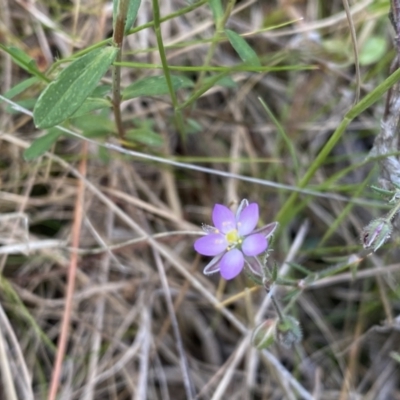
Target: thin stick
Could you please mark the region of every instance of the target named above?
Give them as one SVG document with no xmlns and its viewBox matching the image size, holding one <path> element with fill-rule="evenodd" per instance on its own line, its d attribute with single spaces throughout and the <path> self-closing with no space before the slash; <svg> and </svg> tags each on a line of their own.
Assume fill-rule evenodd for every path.
<svg viewBox="0 0 400 400">
<path fill-rule="evenodd" d="M 67 290 L 65 304 L 65 309 L 62 322 L 55 364 L 54 366 L 48 400 L 55 400 L 57 393 L 61 376 L 62 364 L 64 357 L 68 338 L 68 334 L 72 310 L 73 297 L 75 286 L 75 280 L 77 272 L 78 257 L 78 253 L 74 251 L 71 255 L 68 276 Z M 74 215 L 74 221 L 72 229 L 72 248 L 79 248 L 81 226 L 83 214 L 84 190 L 84 180 L 80 178 L 78 186 L 78 191 L 76 199 Z M 86 176 L 87 160 L 87 152 L 88 146 L 87 142 L 82 142 L 82 159 L 80 163 L 79 171 L 82 177 Z"/>
<path fill-rule="evenodd" d="M 359 61 L 359 54 L 358 50 L 356 32 L 351 12 L 349 5 L 348 0 L 342 0 L 349 26 L 351 38 L 353 46 L 354 57 L 354 61 L 356 72 L 356 90 L 355 103 L 358 103 L 360 96 L 361 79 L 361 75 Z"/>
<path fill-rule="evenodd" d="M 393 18 L 392 21 L 396 34 L 395 41 L 397 49 L 397 53 L 399 56 L 400 52 L 400 1 L 398 0 L 392 0 L 391 3 L 391 12 L 390 16 Z"/>
<path fill-rule="evenodd" d="M 5 339 L 2 332 L 0 330 L 0 363 L 2 374 L 2 381 L 4 389 L 4 392 L 9 400 L 18 400 L 17 393 L 16 395 L 16 390 L 9 362 L 10 359 L 8 353 L 7 355 Z"/>
<path fill-rule="evenodd" d="M 194 393 L 193 386 L 189 372 L 188 364 L 184 349 L 182 340 L 173 304 L 165 270 L 159 252 L 153 247 L 153 252 L 164 293 L 167 307 L 170 319 L 176 342 L 177 349 L 180 357 L 181 364 L 182 376 L 186 394 L 186 399 L 191 400 L 194 398 Z"/>
</svg>

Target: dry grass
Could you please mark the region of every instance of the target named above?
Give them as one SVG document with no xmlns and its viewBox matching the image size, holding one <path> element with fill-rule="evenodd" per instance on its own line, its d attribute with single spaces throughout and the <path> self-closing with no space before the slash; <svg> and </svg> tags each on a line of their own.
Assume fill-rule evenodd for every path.
<svg viewBox="0 0 400 400">
<path fill-rule="evenodd" d="M 179 132 L 170 96 L 142 97 L 121 103 L 122 118 L 127 127 L 148 122 L 164 141 L 161 147 L 118 141 L 114 135 L 89 136 L 85 129 L 74 136 L 63 136 L 49 152 L 34 161 L 24 162 L 23 152 L 42 132 L 35 129 L 30 115 L 14 111 L 3 101 L 0 117 L 0 349 L 0 399 L 47 399 L 61 336 L 67 334 L 57 399 L 215 399 L 359 399 L 382 400 L 399 399 L 399 269 L 396 237 L 376 254 L 361 259 L 360 230 L 374 217 L 382 215 L 385 205 L 367 186 L 377 181 L 378 169 L 363 162 L 377 134 L 384 107 L 384 97 L 351 121 L 331 151 L 320 159 L 324 147 L 360 94 L 361 100 L 388 76 L 393 55 L 387 1 L 350 1 L 350 22 L 340 0 L 262 1 L 225 2 L 223 8 L 233 6 L 226 26 L 244 36 L 264 65 L 278 69 L 267 73 L 233 69 L 241 62 L 229 43 L 218 36 L 208 2 L 159 1 L 161 17 L 169 17 L 160 27 L 169 65 L 179 66 L 178 71 L 196 82 L 195 88 L 179 90 L 176 101 L 181 106 L 195 90 L 204 88 L 205 77 L 216 76 L 211 67 L 231 65 L 229 86 L 214 85 L 197 100 L 183 108 L 184 132 Z M 272 259 L 278 264 L 280 275 L 298 281 L 310 275 L 305 287 L 274 286 L 273 291 L 286 312 L 298 319 L 303 329 L 303 341 L 288 350 L 276 343 L 267 350 L 258 351 L 249 343 L 253 327 L 276 313 L 264 291 L 243 276 L 228 282 L 201 274 L 207 260 L 196 255 L 192 247 L 201 223 L 209 223 L 214 203 L 235 204 L 244 197 L 259 203 L 263 223 L 279 219 L 281 224 L 274 241 Z M 29 2 L 0 0 L 0 42 L 18 47 L 34 58 L 44 74 L 55 63 L 112 35 L 112 5 L 98 0 Z M 148 65 L 122 67 L 121 85 L 125 87 L 139 78 L 163 73 L 149 66 L 161 64 L 154 30 L 150 27 L 132 32 L 125 40 L 123 61 Z M 1 95 L 30 76 L 1 51 Z M 12 99 L 29 109 L 29 100 L 37 98 L 44 85 L 35 84 Z M 135 26 L 139 27 L 152 20 L 152 1 L 143 0 Z M 72 313 L 68 333 L 60 328 L 69 306 Z M 355 57 L 351 34 L 353 28 L 360 52 Z M 335 274 L 315 274 L 329 267 L 339 267 Z M 374 57 L 379 48 L 386 45 L 387 51 Z M 368 50 L 374 39 L 381 44 Z M 92 130 L 102 128 L 94 119 Z M 271 113 L 266 111 L 259 99 L 263 99 Z M 307 182 L 301 180 L 314 168 Z M 354 65 L 360 59 L 359 76 Z M 102 82 L 111 83 L 111 73 Z M 346 266 L 351 261 L 358 271 Z M 113 119 L 111 111 L 102 116 Z M 271 30 L 261 29 L 286 24 Z"/>
</svg>

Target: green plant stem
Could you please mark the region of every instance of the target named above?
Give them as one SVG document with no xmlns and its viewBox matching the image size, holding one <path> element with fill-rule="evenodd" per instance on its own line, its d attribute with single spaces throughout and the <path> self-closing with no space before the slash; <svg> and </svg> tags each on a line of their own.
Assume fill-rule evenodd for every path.
<svg viewBox="0 0 400 400">
<path fill-rule="evenodd" d="M 305 280 L 305 287 L 307 287 L 307 284 L 314 282 L 320 279 L 329 277 L 337 274 L 353 267 L 358 261 L 350 262 L 346 261 L 327 268 L 321 271 L 319 271 L 308 276 Z M 357 259 L 363 259 L 372 253 L 371 249 L 362 249 L 357 255 Z"/>
<path fill-rule="evenodd" d="M 183 109 L 195 102 L 200 96 L 206 92 L 212 87 L 221 79 L 226 76 L 229 75 L 229 72 L 225 72 L 227 73 L 223 73 L 219 74 L 211 79 L 197 90 L 194 90 L 192 95 L 182 104 L 180 105 L 179 109 Z"/>
<path fill-rule="evenodd" d="M 224 15 L 222 17 L 215 16 L 216 20 L 215 22 L 216 30 L 215 34 L 212 39 L 210 47 L 206 55 L 205 60 L 203 64 L 203 68 L 199 75 L 196 86 L 195 87 L 195 91 L 199 89 L 205 76 L 206 72 L 210 71 L 209 67 L 216 48 L 220 40 L 224 40 L 222 34 L 224 29 L 224 25 L 225 25 L 236 2 L 236 0 L 230 0 L 227 5 Z"/>
<path fill-rule="evenodd" d="M 382 95 L 393 86 L 396 82 L 400 80 L 400 69 L 398 69 L 381 84 L 350 109 L 346 114 L 341 122 L 326 144 L 321 150 L 305 174 L 303 178 L 299 183 L 297 187 L 303 189 L 308 183 L 325 160 L 344 133 L 347 127 L 353 119 L 363 112 L 369 107 L 381 98 Z M 283 206 L 277 216 L 277 220 L 283 225 L 287 223 L 291 217 L 291 209 L 293 209 L 298 196 L 298 192 L 293 192 L 292 194 Z"/>
<path fill-rule="evenodd" d="M 160 19 L 161 24 L 162 23 L 180 16 L 192 11 L 200 7 L 205 4 L 209 0 L 202 0 L 187 7 L 179 9 L 179 10 L 164 17 Z M 112 43 L 114 39 L 109 38 L 98 42 L 95 44 L 75 53 L 73 57 L 79 57 L 93 50 L 93 49 L 102 47 L 105 45 Z M 154 26 L 154 20 L 134 28 L 130 29 L 127 33 L 127 35 L 130 35 Z M 63 59 L 58 62 L 56 62 L 52 65 L 56 65 L 65 61 L 67 59 Z"/>
<path fill-rule="evenodd" d="M 56 347 L 39 325 L 29 311 L 10 282 L 4 276 L 0 275 L 0 289 L 2 294 L 10 303 L 14 305 L 18 312 L 26 321 L 30 328 L 34 329 L 33 330 L 46 346 L 49 351 L 56 354 Z"/>
<path fill-rule="evenodd" d="M 392 208 L 387 217 L 387 220 L 390 221 L 391 221 L 398 212 L 400 209 L 400 201 L 395 205 L 396 206 Z"/>
<path fill-rule="evenodd" d="M 348 203 L 341 212 L 340 214 L 333 222 L 325 233 L 318 245 L 319 246 L 323 246 L 332 234 L 338 231 L 339 226 L 345 218 L 350 212 L 353 208 L 353 203 Z M 363 192 L 369 181 L 374 172 L 374 169 L 371 169 L 367 178 L 361 184 L 356 186 L 356 188 L 352 197 L 357 198 Z"/>
<path fill-rule="evenodd" d="M 154 29 L 156 36 L 157 43 L 162 65 L 163 71 L 165 76 L 174 110 L 175 117 L 175 121 L 177 128 L 180 133 L 182 138 L 184 138 L 184 133 L 185 133 L 183 120 L 182 115 L 179 109 L 179 105 L 177 99 L 173 86 L 165 50 L 161 33 L 161 21 L 158 0 L 152 0 L 153 7 L 154 25 Z"/>
<path fill-rule="evenodd" d="M 117 64 L 113 64 L 112 78 L 113 104 L 113 108 L 116 126 L 117 128 L 118 134 L 121 140 L 125 139 L 124 138 L 125 134 L 122 122 L 120 106 L 121 102 L 121 94 L 120 90 L 121 80 L 121 67 Z M 120 0 L 119 2 L 117 16 L 114 29 L 113 40 L 114 45 L 119 48 L 116 58 L 116 63 L 121 62 L 123 41 L 124 35 L 124 30 L 126 17 L 128 10 L 129 4 L 129 0 Z"/>
<path fill-rule="evenodd" d="M 226 9 L 223 17 L 221 21 L 219 21 L 218 26 L 218 30 L 223 30 L 226 23 L 229 18 L 234 7 L 236 3 L 236 0 L 229 0 L 226 6 Z"/>
<path fill-rule="evenodd" d="M 292 142 L 285 131 L 283 127 L 270 109 L 262 98 L 258 96 L 258 99 L 262 105 L 269 117 L 276 126 L 288 149 L 290 153 L 292 159 L 293 167 L 292 169 L 296 176 L 297 182 L 299 179 L 300 169 L 298 160 L 297 158 L 295 149 Z"/>
<path fill-rule="evenodd" d="M 280 322 L 284 322 L 285 319 L 284 316 L 283 312 L 282 312 L 281 308 L 273 295 L 271 295 L 271 301 L 278 315 Z"/>
<path fill-rule="evenodd" d="M 232 66 L 204 66 L 206 65 L 198 66 L 189 66 L 169 65 L 167 69 L 185 72 L 222 72 L 224 73 L 246 71 L 244 72 L 260 72 L 293 71 L 315 70 L 319 67 L 312 65 L 304 65 L 304 64 L 281 66 L 252 66 L 243 64 Z M 163 69 L 163 65 L 155 64 L 132 62 L 115 62 L 115 65 L 132 68 L 162 69 Z M 278 63 L 281 60 L 277 60 Z"/>
</svg>

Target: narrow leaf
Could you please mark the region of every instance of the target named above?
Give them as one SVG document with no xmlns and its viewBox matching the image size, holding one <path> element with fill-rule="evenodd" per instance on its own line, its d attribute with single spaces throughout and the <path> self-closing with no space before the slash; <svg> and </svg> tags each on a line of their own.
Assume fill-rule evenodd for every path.
<svg viewBox="0 0 400 400">
<path fill-rule="evenodd" d="M 120 0 L 113 0 L 113 28 L 115 31 L 115 26 L 117 18 L 119 6 Z"/>
<path fill-rule="evenodd" d="M 4 94 L 4 95 L 7 99 L 11 99 L 24 91 L 33 85 L 39 82 L 38 78 L 34 76 L 24 80 L 13 87 Z"/>
<path fill-rule="evenodd" d="M 127 34 L 130 29 L 135 21 L 137 16 L 138 12 L 141 2 L 141 0 L 129 0 L 128 11 L 125 20 L 124 33 Z M 113 0 L 113 26 L 115 30 L 115 26 L 120 0 Z"/>
<path fill-rule="evenodd" d="M 115 123 L 108 117 L 101 115 L 91 115 L 90 117 L 86 116 L 83 116 L 71 119 L 71 123 L 75 126 L 80 129 L 85 137 L 99 137 L 111 134 L 115 132 Z"/>
<path fill-rule="evenodd" d="M 236 82 L 229 76 L 222 76 L 224 77 L 220 78 L 215 82 L 214 80 L 213 85 L 216 86 L 220 86 L 230 88 L 237 88 L 238 86 Z M 208 77 L 203 80 L 204 84 L 207 84 L 215 78 L 213 77 Z"/>
<path fill-rule="evenodd" d="M 256 53 L 244 39 L 234 31 L 226 29 L 225 32 L 232 46 L 235 50 L 244 63 L 248 64 L 252 66 L 257 67 L 261 66 L 260 61 Z"/>
<path fill-rule="evenodd" d="M 88 97 L 80 107 L 72 116 L 72 118 L 74 118 L 82 116 L 92 111 L 109 107 L 113 106 L 112 105 L 110 101 L 106 99 L 100 98 L 96 98 Z"/>
<path fill-rule="evenodd" d="M 224 12 L 223 11 L 221 0 L 209 0 L 209 5 L 211 9 L 216 25 L 218 25 L 218 23 L 223 17 Z"/>
<path fill-rule="evenodd" d="M 97 86 L 96 87 L 90 95 L 91 98 L 103 98 L 110 93 L 112 87 L 110 86 L 112 85 L 105 84 L 101 84 Z"/>
<path fill-rule="evenodd" d="M 134 98 L 141 96 L 151 96 L 168 94 L 169 92 L 168 85 L 165 76 L 157 76 L 147 77 L 137 81 L 125 88 L 122 93 L 123 100 Z M 175 91 L 181 88 L 193 86 L 193 82 L 189 79 L 183 76 L 173 76 L 172 74 L 171 78 L 172 84 Z"/>
<path fill-rule="evenodd" d="M 364 66 L 372 64 L 377 62 L 383 58 L 387 51 L 386 44 L 387 42 L 385 37 L 381 36 L 370 36 L 366 41 L 360 52 L 359 59 L 360 65 Z"/>
<path fill-rule="evenodd" d="M 136 19 L 141 2 L 141 0 L 131 0 L 129 4 L 128 12 L 126 18 L 124 31 L 126 35 L 127 34 L 129 30 L 130 30 Z"/>
<path fill-rule="evenodd" d="M 92 92 L 101 78 L 115 59 L 118 49 L 114 47 L 104 47 L 106 48 L 96 49 L 73 62 L 59 74 L 56 80 L 49 84 L 42 93 L 39 98 L 34 109 L 34 121 L 37 128 L 48 128 L 62 122 L 73 114 L 82 105 L 85 100 Z"/>
<path fill-rule="evenodd" d="M 50 149 L 50 148 L 57 140 L 63 133 L 60 129 L 50 129 L 46 134 L 38 138 L 32 142 L 31 146 L 24 151 L 23 156 L 26 161 L 30 161 L 35 159 L 41 156 Z"/>
<path fill-rule="evenodd" d="M 162 136 L 161 136 L 155 132 L 147 129 L 134 129 L 127 132 L 127 136 L 131 141 L 147 145 L 153 147 L 159 147 L 163 145 L 163 140 Z"/>
<path fill-rule="evenodd" d="M 47 82 L 48 80 L 38 69 L 34 60 L 27 54 L 22 50 L 18 48 L 13 46 L 8 46 L 10 47 L 5 46 L 0 43 L 0 48 L 9 54 L 12 58 L 15 63 L 28 72 L 33 75 L 34 75 Z"/>
</svg>

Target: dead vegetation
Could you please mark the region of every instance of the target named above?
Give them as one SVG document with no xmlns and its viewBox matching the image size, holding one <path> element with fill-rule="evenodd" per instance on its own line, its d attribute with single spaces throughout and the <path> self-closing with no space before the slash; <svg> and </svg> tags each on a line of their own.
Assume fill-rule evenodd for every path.
<svg viewBox="0 0 400 400">
<path fill-rule="evenodd" d="M 335 133 L 347 114 L 389 76 L 393 55 L 388 1 L 255 0 L 222 2 L 228 28 L 243 36 L 255 51 L 264 69 L 246 68 L 221 30 L 217 29 L 210 5 L 218 2 L 168 0 L 159 2 L 160 30 L 170 71 L 193 81 L 193 86 L 178 89 L 175 101 L 169 95 L 141 96 L 120 103 L 124 128 L 144 129 L 145 135 L 120 138 L 113 127 L 114 114 L 109 109 L 94 112 L 79 122 L 64 125 L 76 135 L 63 134 L 44 155 L 26 162 L 23 152 L 45 132 L 35 128 L 29 111 L 45 85 L 38 81 L 10 98 L 28 111 L 23 113 L 2 100 L 0 124 L 0 358 L 0 399 L 51 399 L 56 390 L 58 399 L 134 399 L 138 400 L 223 399 L 363 399 L 380 400 L 399 399 L 399 269 L 396 233 L 392 241 L 368 258 L 360 258 L 360 231 L 371 219 L 385 214 L 385 203 L 367 187 L 378 180 L 377 160 L 363 163 L 379 130 L 384 110 L 384 90 L 367 108 L 351 117 L 344 131 Z M 300 322 L 304 340 L 288 350 L 277 343 L 259 352 L 250 344 L 251 332 L 260 321 L 276 316 L 267 295 L 243 275 L 232 281 L 223 281 L 218 274 L 208 277 L 201 274 L 206 261 L 192 250 L 202 223 L 209 223 L 214 203 L 236 205 L 243 197 L 260 204 L 262 222 L 280 221 L 270 257 L 278 264 L 280 276 L 307 283 L 303 286 L 274 286 L 274 292 L 286 311 Z M 110 2 L 83 0 L 76 2 L 0 0 L 0 42 L 23 50 L 49 79 L 54 79 L 69 57 L 112 37 L 112 6 Z M 146 77 L 164 74 L 153 21 L 154 2 L 143 0 L 134 27 L 124 41 L 121 71 L 121 88 Z M 1 92 L 3 96 L 31 76 L 5 52 L 1 52 Z M 60 343 L 65 343 L 65 356 L 59 371 L 55 366 Z M 351 263 L 333 274 L 317 272 Z M 113 79 L 109 72 L 100 83 L 109 86 Z M 358 43 L 355 54 L 351 32 L 353 28 Z M 52 377 L 59 382 L 58 390 L 51 387 Z M 69 308 L 72 318 L 62 325 Z"/>
</svg>

